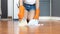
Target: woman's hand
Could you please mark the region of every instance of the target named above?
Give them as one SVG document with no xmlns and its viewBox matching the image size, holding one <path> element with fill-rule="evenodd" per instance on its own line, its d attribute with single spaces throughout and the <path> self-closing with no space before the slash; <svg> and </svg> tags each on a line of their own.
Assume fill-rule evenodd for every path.
<svg viewBox="0 0 60 34">
<path fill-rule="evenodd" d="M 35 14 L 34 19 L 39 19 L 40 9 L 36 9 L 36 10 Z"/>
<path fill-rule="evenodd" d="M 24 6 L 20 6 L 19 8 L 19 12 L 18 15 L 19 19 L 21 19 L 22 20 L 24 16 L 24 10 L 25 10 Z"/>
<path fill-rule="evenodd" d="M 19 0 L 19 11 L 18 16 L 19 20 L 22 20 L 24 16 L 24 11 L 25 9 L 23 5 L 23 0 Z"/>
</svg>

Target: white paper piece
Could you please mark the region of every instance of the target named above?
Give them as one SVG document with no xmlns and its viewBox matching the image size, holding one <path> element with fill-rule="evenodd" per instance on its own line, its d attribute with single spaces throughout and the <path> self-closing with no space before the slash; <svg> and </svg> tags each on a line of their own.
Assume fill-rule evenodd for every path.
<svg viewBox="0 0 60 34">
<path fill-rule="evenodd" d="M 23 26 L 27 25 L 27 23 L 26 19 L 21 20 L 23 21 L 19 21 L 19 26 Z"/>
<path fill-rule="evenodd" d="M 35 19 L 33 19 L 29 21 L 28 25 L 32 26 L 35 25 L 33 26 L 38 26 L 39 24 L 38 25 L 39 21 Z"/>
</svg>

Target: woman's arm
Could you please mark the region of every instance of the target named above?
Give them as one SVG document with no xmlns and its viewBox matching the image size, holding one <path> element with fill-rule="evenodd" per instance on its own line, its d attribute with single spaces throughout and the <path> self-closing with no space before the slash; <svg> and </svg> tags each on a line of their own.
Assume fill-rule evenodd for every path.
<svg viewBox="0 0 60 34">
<path fill-rule="evenodd" d="M 20 4 L 19 2 L 20 6 L 23 6 L 23 0 L 20 0 Z"/>
<path fill-rule="evenodd" d="M 36 9 L 39 9 L 39 0 L 36 0 Z"/>
<path fill-rule="evenodd" d="M 18 14 L 19 20 L 22 20 L 24 16 L 24 11 L 25 9 L 23 5 L 23 0 L 20 0 L 19 12 Z"/>
<path fill-rule="evenodd" d="M 39 7 L 39 0 L 36 0 L 36 9 L 34 19 L 39 19 L 40 10 Z"/>
</svg>

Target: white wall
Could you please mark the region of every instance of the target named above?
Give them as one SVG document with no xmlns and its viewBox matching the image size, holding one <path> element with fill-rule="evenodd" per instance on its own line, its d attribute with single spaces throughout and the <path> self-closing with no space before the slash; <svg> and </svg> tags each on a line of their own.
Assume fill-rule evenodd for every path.
<svg viewBox="0 0 60 34">
<path fill-rule="evenodd" d="M 18 5 L 17 7 L 18 4 L 18 0 L 14 0 L 14 19 L 18 19 Z"/>
<path fill-rule="evenodd" d="M 0 1 L 0 16 L 2 14 L 1 11 L 1 0 Z"/>
<path fill-rule="evenodd" d="M 18 19 L 18 10 L 17 3 L 18 5 L 18 0 L 8 0 L 8 16 L 12 16 L 14 19 Z"/>
<path fill-rule="evenodd" d="M 7 1 L 8 3 L 8 16 L 12 16 L 13 18 L 13 0 L 9 0 Z"/>
</svg>

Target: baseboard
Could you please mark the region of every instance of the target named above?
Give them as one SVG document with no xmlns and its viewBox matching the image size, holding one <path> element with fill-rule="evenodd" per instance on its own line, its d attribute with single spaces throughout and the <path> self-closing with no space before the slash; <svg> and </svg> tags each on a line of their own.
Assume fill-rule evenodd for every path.
<svg viewBox="0 0 60 34">
<path fill-rule="evenodd" d="M 13 19 L 0 19 L 0 21 L 11 21 Z"/>
<path fill-rule="evenodd" d="M 60 20 L 60 17 L 51 17 L 52 20 Z"/>
<path fill-rule="evenodd" d="M 60 20 L 60 17 L 53 17 L 45 16 L 41 16 L 40 15 L 39 20 Z"/>
<path fill-rule="evenodd" d="M 43 21 L 48 20 L 60 20 L 60 17 L 55 17 L 51 16 L 53 17 L 47 16 L 41 16 L 40 15 L 39 20 L 45 20 Z M 17 19 L 12 19 L 15 20 L 19 20 Z"/>
<path fill-rule="evenodd" d="M 8 16 L 8 18 L 4 18 L 0 19 L 0 22 L 2 20 L 3 21 L 7 21 L 12 20 L 12 16 Z"/>
<path fill-rule="evenodd" d="M 52 16 L 53 17 L 47 16 L 41 16 L 40 15 L 39 20 L 60 20 L 60 17 L 56 17 Z M 12 16 L 8 16 L 9 19 L 12 19 L 12 18 Z M 14 19 L 12 20 L 17 20 L 19 19 Z"/>
<path fill-rule="evenodd" d="M 13 19 L 14 21 L 18 21 L 18 19 Z"/>
<path fill-rule="evenodd" d="M 8 16 L 8 19 L 12 19 L 12 16 Z"/>
</svg>

